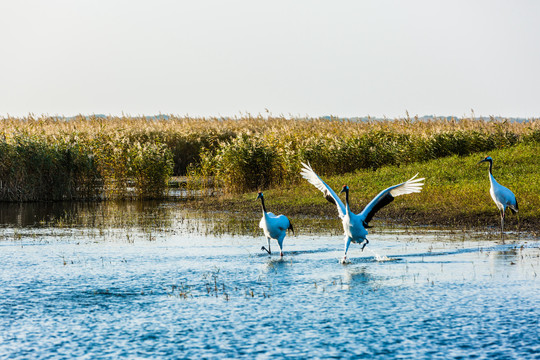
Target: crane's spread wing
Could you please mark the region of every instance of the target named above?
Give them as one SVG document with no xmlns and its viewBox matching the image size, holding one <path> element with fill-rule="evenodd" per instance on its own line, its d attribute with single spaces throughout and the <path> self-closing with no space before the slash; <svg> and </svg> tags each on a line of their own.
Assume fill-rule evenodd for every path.
<svg viewBox="0 0 540 360">
<path fill-rule="evenodd" d="M 302 177 L 312 184 L 323 193 L 324 197 L 330 202 L 336 205 L 338 210 L 339 216 L 341 217 L 345 216 L 345 207 L 342 201 L 330 187 L 314 172 L 310 165 L 302 162 L 303 167 L 301 173 Z"/>
<path fill-rule="evenodd" d="M 364 225 L 367 225 L 371 220 L 376 212 L 393 201 L 395 197 L 402 195 L 413 193 L 419 193 L 422 189 L 424 178 L 416 179 L 417 174 L 406 182 L 392 186 L 380 192 L 363 210 L 359 215 L 363 219 Z"/>
</svg>

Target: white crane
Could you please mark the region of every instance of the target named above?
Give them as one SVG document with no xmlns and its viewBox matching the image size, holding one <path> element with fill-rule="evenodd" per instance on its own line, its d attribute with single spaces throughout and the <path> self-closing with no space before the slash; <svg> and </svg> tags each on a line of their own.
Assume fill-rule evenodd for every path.
<svg viewBox="0 0 540 360">
<path fill-rule="evenodd" d="M 489 162 L 489 177 L 491 186 L 490 189 L 490 194 L 492 198 L 499 210 L 501 215 L 501 235 L 503 237 L 505 212 L 507 207 L 510 208 L 513 213 L 518 213 L 518 204 L 515 196 L 512 191 L 505 187 L 499 184 L 495 179 L 492 174 L 493 159 L 489 156 L 486 156 L 485 158 L 477 163 L 478 164 L 485 162 Z"/>
<path fill-rule="evenodd" d="M 342 262 L 346 261 L 347 252 L 351 242 L 362 244 L 363 242 L 362 251 L 369 242 L 366 237 L 368 233 L 366 229 L 370 227 L 368 224 L 371 220 L 376 212 L 393 201 L 394 197 L 406 194 L 420 192 L 422 188 L 424 178 L 415 179 L 418 174 L 407 181 L 403 183 L 389 187 L 378 194 L 363 210 L 360 214 L 355 214 L 351 212 L 349 204 L 349 188 L 345 184 L 340 192 L 345 192 L 346 196 L 346 207 L 342 202 L 339 197 L 313 170 L 309 164 L 302 163 L 303 167 L 301 175 L 323 193 L 326 199 L 337 206 L 338 214 L 342 221 L 345 236 L 344 240 L 345 244 L 344 250 L 344 254 Z"/>
<path fill-rule="evenodd" d="M 271 254 L 270 243 L 270 239 L 276 239 L 278 243 L 280 250 L 280 256 L 283 257 L 283 241 L 286 235 L 286 230 L 289 229 L 294 233 L 294 230 L 292 224 L 286 216 L 282 215 L 277 216 L 270 212 L 267 212 L 264 201 L 264 196 L 262 192 L 258 192 L 257 199 L 261 199 L 262 209 L 263 215 L 258 226 L 263 229 L 263 230 L 268 242 L 268 250 L 263 245 L 260 250 L 264 250 Z"/>
</svg>

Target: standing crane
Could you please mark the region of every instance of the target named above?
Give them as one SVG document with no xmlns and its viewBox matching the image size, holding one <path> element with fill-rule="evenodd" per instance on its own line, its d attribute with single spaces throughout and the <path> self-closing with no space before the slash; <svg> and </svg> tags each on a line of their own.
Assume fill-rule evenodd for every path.
<svg viewBox="0 0 540 360">
<path fill-rule="evenodd" d="M 263 229 L 266 238 L 268 242 L 268 250 L 263 245 L 260 249 L 265 251 L 269 254 L 271 254 L 270 241 L 272 239 L 276 239 L 278 243 L 280 250 L 280 256 L 283 257 L 283 241 L 286 235 L 286 230 L 290 229 L 294 235 L 294 230 L 292 224 L 286 216 L 282 215 L 277 216 L 270 212 L 267 212 L 265 207 L 264 196 L 262 192 L 258 192 L 257 200 L 261 198 L 262 209 L 263 215 L 258 226 Z"/>
<path fill-rule="evenodd" d="M 351 242 L 362 244 L 362 251 L 369 241 L 366 237 L 368 233 L 369 223 L 376 212 L 393 201 L 396 196 L 413 193 L 419 193 L 422 189 L 424 178 L 416 179 L 417 174 L 406 182 L 389 187 L 381 192 L 364 208 L 360 214 L 355 214 L 350 210 L 349 199 L 349 187 L 345 184 L 339 193 L 345 192 L 346 198 L 346 207 L 339 197 L 313 170 L 309 164 L 302 163 L 303 168 L 301 174 L 304 178 L 322 192 L 326 199 L 337 206 L 338 214 L 342 221 L 345 236 L 344 240 L 345 244 L 342 262 L 346 262 L 347 253 Z"/>
<path fill-rule="evenodd" d="M 507 207 L 514 213 L 518 213 L 518 204 L 515 196 L 512 191 L 505 187 L 499 184 L 495 179 L 492 174 L 493 159 L 490 156 L 486 156 L 485 158 L 477 163 L 478 164 L 485 162 L 489 162 L 489 168 L 490 190 L 490 194 L 492 198 L 500 212 L 501 218 L 501 237 L 503 238 L 505 212 Z"/>
</svg>

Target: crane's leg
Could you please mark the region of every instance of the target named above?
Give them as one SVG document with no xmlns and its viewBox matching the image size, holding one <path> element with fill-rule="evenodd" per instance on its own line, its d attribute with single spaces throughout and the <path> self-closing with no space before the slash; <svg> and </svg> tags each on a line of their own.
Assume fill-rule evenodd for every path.
<svg viewBox="0 0 540 360">
<path fill-rule="evenodd" d="M 342 261 L 342 263 L 344 263 L 346 262 L 346 258 L 348 250 L 349 247 L 352 239 L 350 237 L 346 236 L 345 236 L 344 240 L 345 244 L 344 251 L 344 255 Z"/>
<path fill-rule="evenodd" d="M 363 251 L 365 247 L 369 242 L 370 241 L 366 238 L 364 243 L 361 249 Z"/>
<path fill-rule="evenodd" d="M 520 226 L 520 222 L 519 213 L 516 213 L 517 217 L 518 227 L 518 238 L 520 235 L 520 230 L 521 230 Z"/>
<path fill-rule="evenodd" d="M 505 214 L 505 210 L 503 209 L 501 213 L 501 238 L 504 242 L 504 222 Z"/>
<path fill-rule="evenodd" d="M 267 237 L 268 245 L 268 249 L 267 249 L 263 246 L 262 245 L 261 250 L 265 250 L 268 254 L 271 254 L 270 243 L 270 239 L 271 238 Z"/>
<path fill-rule="evenodd" d="M 279 239 L 278 237 L 278 243 L 280 250 L 280 256 L 283 257 L 283 241 L 285 237 L 285 232 Z"/>
</svg>

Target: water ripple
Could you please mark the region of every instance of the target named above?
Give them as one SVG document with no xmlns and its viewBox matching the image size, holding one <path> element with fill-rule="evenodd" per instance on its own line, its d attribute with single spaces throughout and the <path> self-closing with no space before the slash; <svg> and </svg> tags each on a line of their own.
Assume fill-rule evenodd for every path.
<svg viewBox="0 0 540 360">
<path fill-rule="evenodd" d="M 436 234 L 415 235 L 415 241 L 378 234 L 369 244 L 370 252 L 351 247 L 350 264 L 339 265 L 343 240 L 336 236 L 300 236 L 288 238 L 283 259 L 259 251 L 263 239 L 248 236 L 220 237 L 178 234 L 157 236 L 150 242 L 144 232 L 130 231 L 130 241 L 89 241 L 84 231 L 70 237 L 50 235 L 46 242 L 38 240 L 29 231 L 18 241 L 0 241 L 0 358 L 284 358 L 437 358 L 539 358 L 540 285 L 537 275 L 540 270 L 540 251 L 538 242 L 497 244 L 475 240 L 452 243 Z M 114 236 L 123 240 L 126 234 L 119 231 Z"/>
</svg>

